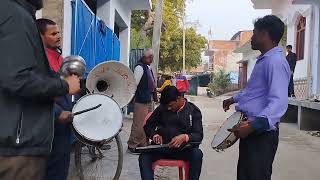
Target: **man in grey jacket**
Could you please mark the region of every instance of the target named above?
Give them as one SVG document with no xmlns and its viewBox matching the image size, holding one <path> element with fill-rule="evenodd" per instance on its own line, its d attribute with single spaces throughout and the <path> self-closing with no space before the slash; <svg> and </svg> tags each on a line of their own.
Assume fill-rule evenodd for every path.
<svg viewBox="0 0 320 180">
<path fill-rule="evenodd" d="M 53 137 L 53 106 L 54 98 L 68 94 L 76 94 L 80 89 L 79 77 L 71 76 L 63 80 L 53 74 L 50 69 L 42 41 L 35 22 L 35 10 L 42 8 L 42 0 L 1 0 L 0 13 L 0 52 L 1 56 L 0 65 L 0 121 L 1 125 L 0 136 L 0 180 L 42 180 L 45 170 L 46 159 L 51 150 L 51 145 Z"/>
</svg>

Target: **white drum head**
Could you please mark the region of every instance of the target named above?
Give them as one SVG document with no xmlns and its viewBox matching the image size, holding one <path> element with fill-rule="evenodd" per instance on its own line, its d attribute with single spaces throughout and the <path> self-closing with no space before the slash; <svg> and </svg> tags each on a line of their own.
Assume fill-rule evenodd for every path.
<svg viewBox="0 0 320 180">
<path fill-rule="evenodd" d="M 91 94 L 83 97 L 76 103 L 72 111 L 74 113 L 86 109 L 94 107 L 100 104 L 102 105 L 99 108 L 79 115 L 74 116 L 73 123 L 74 129 L 82 136 L 86 139 L 92 141 L 98 142 L 99 141 L 107 140 L 113 137 L 118 133 L 122 126 L 123 119 L 121 110 L 118 104 L 111 98 L 105 95 L 101 94 Z"/>
<path fill-rule="evenodd" d="M 211 145 L 212 145 L 213 148 L 217 148 L 221 143 L 223 143 L 231 133 L 227 130 L 230 129 L 237 124 L 238 124 L 241 119 L 242 113 L 240 112 L 235 112 L 228 118 L 220 128 L 214 137 Z"/>
</svg>

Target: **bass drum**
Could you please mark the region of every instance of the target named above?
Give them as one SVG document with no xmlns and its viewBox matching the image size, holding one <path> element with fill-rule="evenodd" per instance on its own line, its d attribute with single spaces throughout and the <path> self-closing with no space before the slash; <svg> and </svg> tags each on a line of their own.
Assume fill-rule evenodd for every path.
<svg viewBox="0 0 320 180">
<path fill-rule="evenodd" d="M 101 104 L 99 108 L 93 110 L 79 115 L 74 116 L 73 123 L 73 128 L 75 132 L 76 137 L 83 143 L 89 145 L 95 145 L 102 144 L 111 140 L 119 133 L 122 126 L 123 120 L 122 113 L 120 108 L 118 104 L 111 98 L 104 94 L 89 94 L 79 99 L 75 105 L 72 111 L 73 113 L 81 111 L 85 109 L 91 108 Z"/>
</svg>

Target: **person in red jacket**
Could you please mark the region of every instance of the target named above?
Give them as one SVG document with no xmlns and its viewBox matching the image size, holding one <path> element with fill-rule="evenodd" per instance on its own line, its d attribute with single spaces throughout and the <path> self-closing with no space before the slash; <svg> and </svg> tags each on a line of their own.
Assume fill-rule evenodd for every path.
<svg viewBox="0 0 320 180">
<path fill-rule="evenodd" d="M 176 87 L 181 94 L 184 95 L 184 94 L 189 92 L 189 86 L 190 86 L 188 81 L 186 77 L 187 76 L 181 75 L 183 74 L 178 74 L 176 78 Z"/>
<path fill-rule="evenodd" d="M 50 155 L 48 159 L 45 180 L 66 180 L 67 178 L 70 160 L 71 144 L 71 130 L 70 125 L 73 119 L 72 110 L 73 105 L 71 100 L 71 96 L 66 95 L 61 97 L 56 98 L 54 106 L 54 114 L 55 118 L 54 125 L 54 138 L 52 144 L 52 149 Z M 58 26 L 53 20 L 47 19 L 41 18 L 43 19 L 37 19 L 37 25 L 41 35 L 46 51 L 50 67 L 55 73 L 59 72 L 62 65 L 63 59 L 61 55 L 61 38 L 60 31 Z"/>
<path fill-rule="evenodd" d="M 53 21 L 48 19 L 42 18 L 41 19 L 37 19 L 37 25 L 41 35 L 46 51 L 49 63 L 50 66 L 53 71 L 57 73 L 60 69 L 63 61 L 63 57 L 60 55 L 62 54 L 61 49 L 61 36 L 59 28 L 57 24 Z"/>
</svg>

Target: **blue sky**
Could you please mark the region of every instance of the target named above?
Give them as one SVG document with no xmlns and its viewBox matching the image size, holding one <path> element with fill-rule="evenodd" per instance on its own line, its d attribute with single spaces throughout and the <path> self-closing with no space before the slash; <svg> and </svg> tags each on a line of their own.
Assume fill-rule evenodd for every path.
<svg viewBox="0 0 320 180">
<path fill-rule="evenodd" d="M 193 0 L 193 2 L 190 2 L 191 0 L 187 3 L 187 22 L 193 22 L 198 21 L 199 23 L 198 32 L 208 38 L 208 32 L 211 26 L 213 39 L 222 40 L 227 40 L 231 38 L 234 34 L 240 30 L 253 30 L 253 23 L 255 19 L 271 13 L 271 10 L 254 10 L 251 0 Z"/>
</svg>

